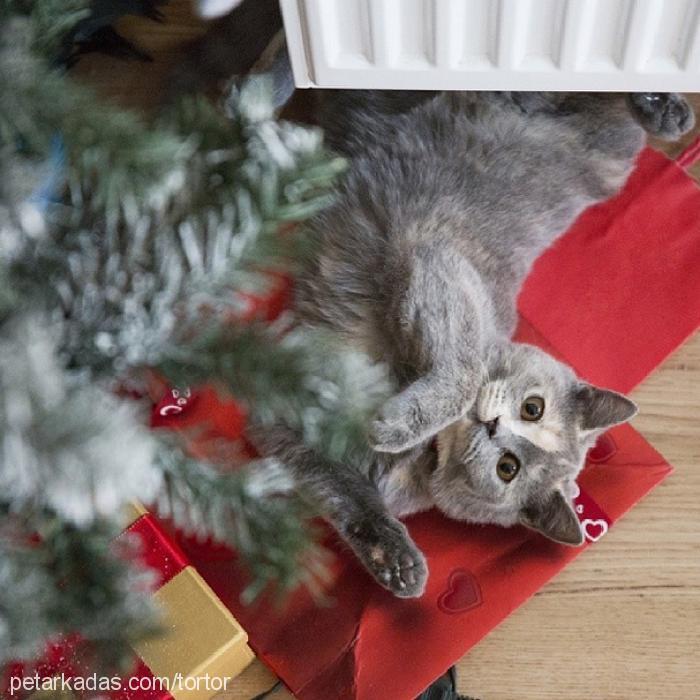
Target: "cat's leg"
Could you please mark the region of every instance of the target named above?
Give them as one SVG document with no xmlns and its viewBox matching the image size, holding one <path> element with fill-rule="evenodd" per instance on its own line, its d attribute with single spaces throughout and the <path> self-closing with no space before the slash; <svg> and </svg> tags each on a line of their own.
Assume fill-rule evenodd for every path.
<svg viewBox="0 0 700 700">
<path fill-rule="evenodd" d="M 443 250 L 437 242 L 434 247 L 429 245 L 414 248 L 409 252 L 410 260 L 398 274 L 387 321 L 393 327 L 398 356 L 393 365 L 407 368 L 403 390 L 384 405 L 372 425 L 370 437 L 374 449 L 380 452 L 396 453 L 405 451 L 432 437 L 464 415 L 473 404 L 482 381 L 481 347 L 485 317 L 490 314 L 490 300 L 473 268 L 454 250 Z"/>
<path fill-rule="evenodd" d="M 658 100 L 651 100 L 634 95 L 607 93 L 577 93 L 563 95 L 557 110 L 547 115 L 543 114 L 537 118 L 555 121 L 571 132 L 571 144 L 566 157 L 571 159 L 571 172 L 584 174 L 580 179 L 581 192 L 587 192 L 593 201 L 599 201 L 616 194 L 626 181 L 633 168 L 637 156 L 645 144 L 645 129 L 651 134 L 668 138 L 676 137 L 692 126 L 692 112 L 681 97 L 676 95 L 661 95 Z"/>
<path fill-rule="evenodd" d="M 299 488 L 319 505 L 328 520 L 378 583 L 400 598 L 419 597 L 424 591 L 428 573 L 425 558 L 410 537 L 405 526 L 389 513 L 376 486 L 367 476 L 351 466 L 336 464 L 321 458 L 312 450 L 304 445 L 294 432 L 281 426 L 270 428 L 256 428 L 251 431 L 251 439 L 265 456 L 274 456 L 290 469 Z"/>
<path fill-rule="evenodd" d="M 577 94 L 568 96 L 561 102 L 561 114 L 576 121 L 587 146 L 614 155 L 625 154 L 630 146 L 637 152 L 643 143 L 639 127 L 653 136 L 673 141 L 686 133 L 694 126 L 695 119 L 693 109 L 682 95 L 675 93 L 633 93 L 624 95 L 609 93 Z"/>
<path fill-rule="evenodd" d="M 443 429 L 463 417 L 473 402 L 478 387 L 471 373 L 455 365 L 441 368 L 431 372 L 415 381 L 383 405 L 371 426 L 370 440 L 373 447 L 377 452 L 396 453 L 403 452 L 434 436 Z"/>
<path fill-rule="evenodd" d="M 557 111 L 551 118 L 562 121 L 575 133 L 579 148 L 573 148 L 573 153 L 585 161 L 592 160 L 593 164 L 589 169 L 591 173 L 603 175 L 603 180 L 610 180 L 601 192 L 595 192 L 601 199 L 616 192 L 628 175 L 636 157 L 645 144 L 644 131 L 632 117 L 624 95 L 616 93 L 574 93 L 563 95 Z M 605 177 L 608 167 L 613 167 L 609 177 Z"/>
<path fill-rule="evenodd" d="M 429 100 L 438 93 L 430 91 L 412 91 L 348 90 L 317 90 L 319 100 L 318 119 L 324 131 L 324 137 L 327 143 L 340 152 L 351 156 L 371 150 L 373 144 L 384 144 L 395 137 L 394 117 L 405 113 Z"/>
</svg>

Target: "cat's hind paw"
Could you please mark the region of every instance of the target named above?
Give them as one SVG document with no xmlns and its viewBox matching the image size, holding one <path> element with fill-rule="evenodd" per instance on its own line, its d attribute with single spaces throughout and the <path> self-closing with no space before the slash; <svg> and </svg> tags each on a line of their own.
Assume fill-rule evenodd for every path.
<svg viewBox="0 0 700 700">
<path fill-rule="evenodd" d="M 665 140 L 676 140 L 693 128 L 695 121 L 695 116 L 692 108 L 683 95 L 673 93 L 633 93 L 628 98 L 634 115 L 645 130 L 652 135 Z"/>
</svg>

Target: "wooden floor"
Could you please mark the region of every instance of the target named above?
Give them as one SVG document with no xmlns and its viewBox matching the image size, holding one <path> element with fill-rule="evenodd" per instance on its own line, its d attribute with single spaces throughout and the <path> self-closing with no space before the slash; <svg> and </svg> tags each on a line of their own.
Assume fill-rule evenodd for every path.
<svg viewBox="0 0 700 700">
<path fill-rule="evenodd" d="M 460 691 L 487 700 L 692 700 L 700 698 L 700 335 L 696 334 L 632 394 L 642 409 L 633 424 L 677 468 L 674 474 L 611 530 L 603 541 L 588 551 L 459 662 Z M 88 57 L 79 67 L 80 74 L 108 96 L 127 106 L 150 109 L 156 104 L 168 66 L 179 56 L 183 42 L 202 31 L 199 22 L 191 17 L 187 0 L 172 0 L 165 10 L 169 20 L 163 27 L 136 20 L 123 22 L 123 30 L 154 55 L 155 62 L 144 66 L 99 56 Z M 234 682 L 226 700 L 248 700 L 274 683 L 274 677 L 257 661 Z M 272 696 L 277 700 L 292 697 L 284 690 Z"/>
</svg>

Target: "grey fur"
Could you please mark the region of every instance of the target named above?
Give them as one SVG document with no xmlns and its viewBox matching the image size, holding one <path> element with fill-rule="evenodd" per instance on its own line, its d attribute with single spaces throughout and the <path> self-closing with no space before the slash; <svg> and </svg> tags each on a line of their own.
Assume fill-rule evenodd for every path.
<svg viewBox="0 0 700 700">
<path fill-rule="evenodd" d="M 332 523 L 379 582 L 399 596 L 421 595 L 427 574 L 426 563 L 397 517 L 435 506 L 453 519 L 509 526 L 520 522 L 558 541 L 579 545 L 583 539 L 570 500 L 586 451 L 602 431 L 631 417 L 637 409 L 628 398 L 581 383 L 569 369 L 539 349 L 510 341 L 516 322 L 516 297 L 533 263 L 585 208 L 616 193 L 625 181 L 644 142 L 644 128 L 661 137 L 675 138 L 693 125 L 693 114 L 679 95 L 608 95 L 520 93 L 348 93 L 327 94 L 322 119 L 334 146 L 351 158 L 350 170 L 339 190 L 336 204 L 311 222 L 319 244 L 299 282 L 297 309 L 308 323 L 326 325 L 388 366 L 398 389 L 371 425 L 371 442 L 376 452 L 363 469 L 323 462 L 283 430 L 258 436 L 262 446 L 291 464 L 300 485 L 321 501 Z M 533 393 L 545 399 L 545 413 L 537 423 L 520 418 L 521 402 Z M 496 465 L 506 451 L 520 459 L 520 471 L 509 484 L 498 477 Z M 437 453 L 431 446 L 437 434 Z"/>
</svg>

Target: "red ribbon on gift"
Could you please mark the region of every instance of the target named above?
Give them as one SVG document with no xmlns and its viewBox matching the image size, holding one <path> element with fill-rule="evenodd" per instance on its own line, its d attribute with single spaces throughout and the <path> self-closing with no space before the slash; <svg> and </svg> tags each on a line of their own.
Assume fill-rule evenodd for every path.
<svg viewBox="0 0 700 700">
<path fill-rule="evenodd" d="M 140 542 L 135 558 L 157 574 L 154 588 L 157 589 L 161 587 L 189 565 L 188 559 L 182 550 L 152 514 L 145 513 L 131 524 L 116 540 L 122 541 L 131 536 L 136 536 Z"/>
</svg>

